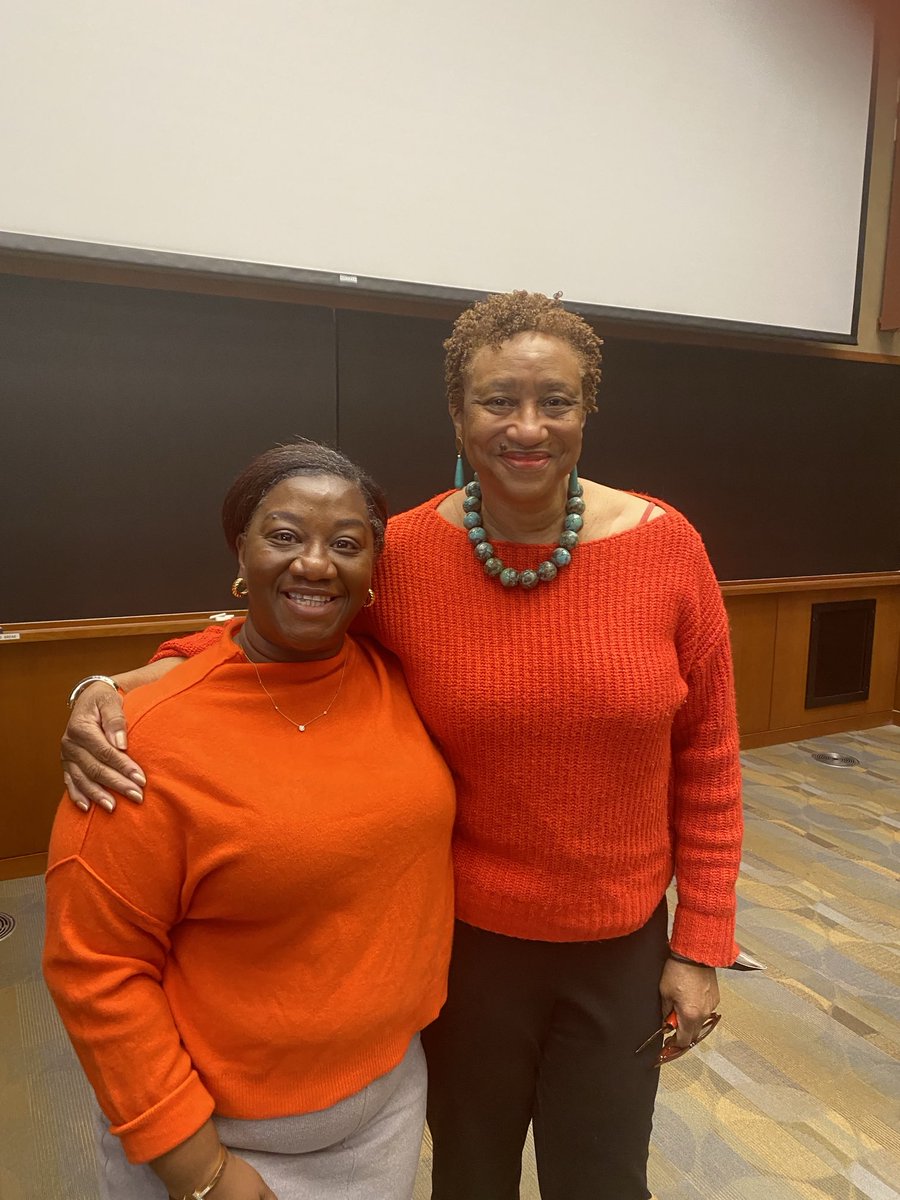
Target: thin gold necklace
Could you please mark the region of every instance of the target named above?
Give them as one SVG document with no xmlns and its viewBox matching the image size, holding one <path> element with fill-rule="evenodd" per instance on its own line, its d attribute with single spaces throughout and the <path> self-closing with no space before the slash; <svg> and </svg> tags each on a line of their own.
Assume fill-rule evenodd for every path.
<svg viewBox="0 0 900 1200">
<path fill-rule="evenodd" d="M 249 663 L 253 666 L 259 685 L 269 700 L 276 712 L 299 732 L 304 733 L 311 724 L 327 715 L 339 696 L 342 686 L 349 656 L 349 649 L 345 656 L 337 689 L 331 700 L 325 709 L 312 718 L 301 724 L 283 712 L 266 687 L 262 680 L 256 663 L 250 659 L 245 650 L 241 647 L 242 652 Z"/>
</svg>

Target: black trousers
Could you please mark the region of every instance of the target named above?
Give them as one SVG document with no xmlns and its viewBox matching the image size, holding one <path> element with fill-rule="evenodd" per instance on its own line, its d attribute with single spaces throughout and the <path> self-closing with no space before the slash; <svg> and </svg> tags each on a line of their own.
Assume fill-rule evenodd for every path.
<svg viewBox="0 0 900 1200">
<path fill-rule="evenodd" d="M 646 1167 L 658 1075 L 651 1049 L 636 1057 L 634 1051 L 661 1023 L 658 985 L 668 950 L 665 900 L 645 926 L 629 936 L 597 942 L 559 943 L 525 941 L 487 932 L 457 921 L 446 1006 L 422 1036 L 429 1069 L 428 1120 L 434 1144 L 432 1200 L 518 1200 L 522 1150 L 532 1120 L 541 1200 L 647 1200 Z"/>
</svg>

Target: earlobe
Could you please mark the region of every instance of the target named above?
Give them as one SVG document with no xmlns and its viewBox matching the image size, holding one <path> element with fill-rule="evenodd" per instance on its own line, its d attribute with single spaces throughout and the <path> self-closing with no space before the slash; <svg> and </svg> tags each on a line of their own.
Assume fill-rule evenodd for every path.
<svg viewBox="0 0 900 1200">
<path fill-rule="evenodd" d="M 462 421 L 461 410 L 457 407 L 449 407 L 449 413 L 454 430 L 455 436 L 458 443 L 462 443 Z"/>
</svg>

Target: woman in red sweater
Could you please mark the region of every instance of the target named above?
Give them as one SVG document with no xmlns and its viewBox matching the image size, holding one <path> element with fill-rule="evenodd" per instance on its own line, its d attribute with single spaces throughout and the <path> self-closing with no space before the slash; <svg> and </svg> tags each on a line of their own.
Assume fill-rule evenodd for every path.
<svg viewBox="0 0 900 1200">
<path fill-rule="evenodd" d="M 240 562 L 235 590 L 248 598 L 249 617 L 231 622 L 211 647 L 126 701 L 133 749 L 150 772 L 145 809 L 126 806 L 115 824 L 96 811 L 86 821 L 65 804 L 54 825 L 47 878 L 46 979 L 104 1114 L 98 1145 L 102 1195 L 136 1200 L 215 1193 L 215 1200 L 408 1200 L 412 1192 L 424 1123 L 425 1067 L 418 1032 L 434 1019 L 444 1000 L 453 918 L 450 842 L 455 798 L 450 773 L 420 722 L 396 660 L 371 641 L 345 636 L 349 624 L 371 597 L 372 568 L 383 543 L 386 515 L 382 493 L 360 470 L 335 451 L 307 442 L 278 448 L 255 459 L 233 485 L 222 508 L 225 533 Z"/>
<path fill-rule="evenodd" d="M 734 959 L 735 887 L 742 829 L 737 732 L 726 614 L 701 538 L 678 512 L 661 502 L 576 478 L 584 424 L 594 405 L 600 372 L 599 341 L 586 323 L 546 297 L 520 292 L 481 301 L 461 314 L 445 347 L 449 405 L 458 443 L 478 477 L 390 521 L 389 549 L 377 571 L 379 606 L 365 614 L 368 629 L 401 660 L 417 707 L 456 775 L 458 808 L 454 839 L 457 920 L 447 1005 L 424 1039 L 429 1068 L 428 1118 L 434 1141 L 433 1200 L 515 1200 L 528 1121 L 532 1121 L 543 1200 L 647 1200 L 646 1167 L 661 1038 L 651 1039 L 663 1016 L 675 1013 L 677 1047 L 686 1048 L 709 1028 L 718 1000 L 715 968 Z M 66 743 L 70 795 L 82 805 L 109 800 L 101 784 L 140 791 L 142 775 L 128 755 L 115 692 L 96 686 L 82 700 Z M 674 874 L 679 892 L 671 935 L 667 937 L 665 891 Z M 187 655 L 202 647 L 213 632 L 162 649 Z M 132 685 L 166 666 L 158 662 L 125 680 Z"/>
</svg>

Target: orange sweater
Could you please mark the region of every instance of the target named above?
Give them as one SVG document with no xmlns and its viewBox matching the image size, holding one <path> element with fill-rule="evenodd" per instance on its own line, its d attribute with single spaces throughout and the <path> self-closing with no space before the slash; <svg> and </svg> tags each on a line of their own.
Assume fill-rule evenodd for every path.
<svg viewBox="0 0 900 1200">
<path fill-rule="evenodd" d="M 349 656 L 342 690 L 331 712 L 300 735 L 278 716 L 230 635 L 236 621 L 212 648 L 126 700 L 132 753 L 146 766 L 149 780 L 144 806 L 120 803 L 114 820 L 96 809 L 87 819 L 64 802 L 54 823 L 47 880 L 46 979 L 89 1079 L 131 1161 L 145 1161 L 164 1153 L 195 1132 L 213 1112 L 240 1118 L 276 1117 L 324 1108 L 362 1088 L 398 1063 L 413 1035 L 434 1018 L 443 1002 L 452 923 L 452 873 L 449 853 L 454 790 L 449 772 L 420 723 L 396 662 L 372 642 L 347 640 L 341 656 L 324 662 L 260 665 L 263 681 L 284 709 L 303 720 L 322 710 L 333 696 L 345 656 Z"/>
<path fill-rule="evenodd" d="M 612 537 L 581 544 L 557 579 L 532 591 L 506 591 L 477 565 L 465 532 L 450 525 L 434 511 L 447 492 L 391 520 L 376 578 L 377 604 L 365 614 L 375 635 L 401 659 L 416 706 L 452 768 L 457 782 L 457 822 L 453 839 L 458 917 L 476 926 L 516 937 L 563 942 L 614 937 L 633 931 L 648 919 L 675 873 L 679 891 L 671 947 L 690 958 L 722 966 L 734 958 L 735 887 L 742 830 L 738 744 L 727 621 L 721 594 L 699 536 L 682 515 L 659 500 L 667 515 Z M 493 542 L 505 564 L 521 569 L 546 557 L 552 548 Z M 183 654 L 219 635 L 213 629 L 161 648 Z"/>
</svg>

